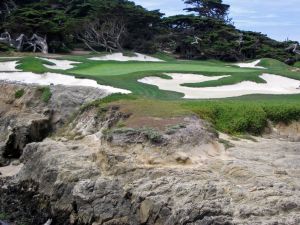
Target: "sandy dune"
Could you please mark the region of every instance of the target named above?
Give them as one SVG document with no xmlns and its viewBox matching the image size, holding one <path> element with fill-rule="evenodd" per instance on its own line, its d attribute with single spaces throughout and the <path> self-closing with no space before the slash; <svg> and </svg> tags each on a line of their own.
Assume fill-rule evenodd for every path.
<svg viewBox="0 0 300 225">
<path fill-rule="evenodd" d="M 92 87 L 100 89 L 105 90 L 110 93 L 122 93 L 126 94 L 131 93 L 130 91 L 122 89 L 115 88 L 109 86 L 99 85 L 96 81 L 88 79 L 78 79 L 72 76 L 65 75 L 54 73 L 37 74 L 30 72 L 16 72 L 10 73 L 0 72 L 0 80 L 4 80 L 8 81 L 17 82 L 28 84 L 51 85 L 51 84 L 55 85 L 78 86 L 83 86 Z"/>
<path fill-rule="evenodd" d="M 236 65 L 242 68 L 251 68 L 262 69 L 266 69 L 266 68 L 261 66 L 257 66 L 261 61 L 262 60 L 258 60 L 254 61 L 250 63 L 238 63 L 233 65 Z"/>
<path fill-rule="evenodd" d="M 164 79 L 157 77 L 147 77 L 139 80 L 139 82 L 147 84 L 154 85 L 158 87 L 162 90 L 174 91 L 182 93 L 185 95 L 184 98 L 191 99 L 202 99 L 223 98 L 234 97 L 253 94 L 300 94 L 300 81 L 276 75 L 268 74 L 264 74 L 260 77 L 267 82 L 259 84 L 254 82 L 246 81 L 237 84 L 231 85 L 221 86 L 215 87 L 193 88 L 189 87 L 181 86 L 181 84 L 188 83 L 205 82 L 203 81 L 216 80 L 220 79 L 225 76 L 209 77 L 200 75 L 188 74 L 166 74 L 174 78 L 171 80 Z"/>
<path fill-rule="evenodd" d="M 164 61 L 153 57 L 152 57 L 138 53 L 135 53 L 136 56 L 128 57 L 130 56 L 125 56 L 121 53 L 112 53 L 114 54 L 110 54 L 103 56 L 89 58 L 90 60 L 103 61 L 124 61 L 122 62 L 129 61 L 133 61 L 156 62 L 162 62 Z"/>
<path fill-rule="evenodd" d="M 0 71 L 7 72 L 13 72 L 22 71 L 15 68 L 18 66 L 18 61 L 8 61 L 6 62 L 0 62 Z"/>
<path fill-rule="evenodd" d="M 75 67 L 74 64 L 79 64 L 80 62 L 71 61 L 67 60 L 60 60 L 47 58 L 43 58 L 39 57 L 39 59 L 47 61 L 52 63 L 56 65 L 48 65 L 44 64 L 44 66 L 50 69 L 62 70 L 66 70 L 71 69 Z"/>
</svg>

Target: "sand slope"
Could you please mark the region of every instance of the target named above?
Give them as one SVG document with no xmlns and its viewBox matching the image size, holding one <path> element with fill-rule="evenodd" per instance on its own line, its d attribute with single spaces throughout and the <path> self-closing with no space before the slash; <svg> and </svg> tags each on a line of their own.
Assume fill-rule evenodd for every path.
<svg viewBox="0 0 300 225">
<path fill-rule="evenodd" d="M 0 80 L 10 81 L 23 83 L 28 84 L 51 85 L 55 85 L 78 86 L 82 86 L 98 88 L 104 90 L 105 90 L 110 93 L 122 93 L 126 94 L 131 93 L 130 91 L 122 89 L 115 88 L 109 86 L 99 85 L 96 81 L 88 79 L 78 79 L 73 76 L 64 75 L 55 73 L 36 74 L 31 72 L 12 72 L 10 73 L 0 72 Z"/>
<path fill-rule="evenodd" d="M 124 61 L 122 62 L 129 61 L 133 61 L 156 62 L 162 62 L 164 61 L 153 57 L 152 57 L 138 53 L 135 53 L 135 56 L 129 57 L 130 56 L 125 56 L 121 53 L 112 53 L 114 54 L 110 54 L 103 56 L 89 58 L 90 60 L 103 61 Z"/>
<path fill-rule="evenodd" d="M 8 61 L 6 62 L 0 62 L 0 71 L 7 72 L 11 72 L 22 71 L 15 68 L 18 66 L 18 61 Z"/>
<path fill-rule="evenodd" d="M 266 68 L 261 66 L 257 66 L 261 61 L 262 60 L 258 60 L 248 63 L 240 63 L 234 64 L 242 68 L 251 68 L 262 69 L 266 69 Z"/>
</svg>

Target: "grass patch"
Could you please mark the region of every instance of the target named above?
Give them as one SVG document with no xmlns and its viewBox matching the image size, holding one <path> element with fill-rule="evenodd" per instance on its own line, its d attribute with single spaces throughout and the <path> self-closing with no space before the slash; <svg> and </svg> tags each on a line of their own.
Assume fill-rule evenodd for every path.
<svg viewBox="0 0 300 225">
<path fill-rule="evenodd" d="M 184 72 L 182 73 L 193 72 L 195 73 L 200 72 L 220 72 L 224 73 L 247 72 L 255 71 L 255 69 L 244 69 L 232 67 L 224 67 L 222 63 L 196 62 L 188 62 L 190 63 L 181 62 L 175 61 L 177 62 L 107 62 L 92 62 L 83 64 L 69 71 L 73 74 L 79 75 L 94 76 L 117 76 L 135 73 L 140 72 L 138 73 L 151 72 L 155 73 L 164 72 Z"/>
<path fill-rule="evenodd" d="M 41 93 L 41 100 L 46 103 L 48 103 L 52 96 L 52 94 L 50 88 L 51 87 L 42 87 L 38 89 Z"/>
<path fill-rule="evenodd" d="M 0 212 L 0 220 L 5 220 L 9 217 L 8 216 L 6 213 L 2 212 Z"/>
<path fill-rule="evenodd" d="M 40 58 L 32 57 L 25 57 L 19 60 L 20 65 L 16 67 L 18 68 L 16 69 L 20 69 L 25 72 L 42 73 L 49 72 L 49 69 L 44 66 L 44 64 L 47 65 L 54 65 L 54 64 L 48 61 L 39 59 Z"/>
<path fill-rule="evenodd" d="M 300 120 L 300 97 L 299 95 L 293 99 L 289 99 L 288 96 L 275 98 L 266 100 L 259 100 L 255 99 L 242 100 L 238 99 L 234 100 L 214 101 L 191 101 L 182 103 L 183 107 L 192 111 L 200 117 L 209 121 L 214 124 L 215 128 L 220 131 L 232 134 L 239 134 L 248 133 L 258 135 L 262 133 L 266 127 L 269 120 L 276 123 L 280 122 L 289 123 L 296 120 Z"/>
<path fill-rule="evenodd" d="M 15 98 L 18 99 L 22 97 L 25 93 L 25 90 L 24 89 L 20 89 L 16 91 L 15 94 Z"/>
<path fill-rule="evenodd" d="M 119 105 L 122 111 L 132 115 L 131 118 L 144 117 L 170 118 L 196 115 L 212 123 L 217 130 L 234 135 L 245 135 L 246 134 L 259 135 L 263 133 L 269 121 L 276 123 L 281 122 L 288 123 L 296 120 L 300 120 L 300 95 L 290 99 L 288 96 L 284 96 L 271 99 L 258 101 L 256 98 L 251 98 L 244 100 L 239 99 L 218 101 L 214 100 L 194 101 L 169 101 L 140 98 L 136 96 L 127 96 L 127 98 L 123 98 L 122 95 L 114 95 L 106 100 L 104 98 L 101 103 L 99 101 L 97 107 L 104 103 L 114 105 Z M 173 132 L 173 127 L 170 127 L 170 132 Z"/>
<path fill-rule="evenodd" d="M 246 103 L 240 102 L 232 102 L 210 101 L 204 101 L 200 102 L 192 102 L 184 103 L 182 106 L 196 113 L 199 117 L 209 121 L 214 124 L 216 129 L 226 133 L 230 133 L 231 134 L 248 132 L 254 134 L 259 134 L 263 131 L 267 124 L 267 117 L 266 113 L 263 108 L 257 105 L 250 105 Z"/>
</svg>

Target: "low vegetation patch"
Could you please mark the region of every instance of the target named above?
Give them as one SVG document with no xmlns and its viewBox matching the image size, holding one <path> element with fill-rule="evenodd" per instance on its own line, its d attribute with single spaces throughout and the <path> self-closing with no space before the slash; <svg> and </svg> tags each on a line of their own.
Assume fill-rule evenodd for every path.
<svg viewBox="0 0 300 225">
<path fill-rule="evenodd" d="M 300 68 L 300 62 L 298 62 L 300 61 L 296 62 L 294 66 Z"/>
<path fill-rule="evenodd" d="M 248 132 L 254 134 L 260 134 L 267 125 L 267 117 L 266 113 L 263 108 L 256 105 L 250 105 L 240 102 L 222 102 L 205 101 L 201 102 L 197 102 L 185 103 L 183 107 L 186 107 L 198 115 L 199 117 L 209 121 L 215 125 L 216 129 L 224 132 L 233 134 L 238 133 Z"/>
<path fill-rule="evenodd" d="M 16 68 L 19 69 L 20 69 L 25 72 L 42 73 L 48 72 L 51 70 L 47 68 L 43 65 L 54 65 L 54 64 L 48 61 L 44 60 L 34 57 L 25 57 L 20 60 L 19 61 L 20 65 Z"/>
<path fill-rule="evenodd" d="M 203 101 L 183 103 L 184 107 L 189 109 L 195 113 L 200 117 L 209 121 L 215 126 L 217 130 L 231 134 L 237 134 L 248 133 L 256 135 L 262 134 L 267 125 L 268 121 L 271 121 L 275 123 L 283 122 L 288 123 L 292 121 L 300 119 L 300 104 L 296 102 L 276 102 L 271 101 L 267 102 L 261 101 L 261 102 L 233 100 L 229 101 Z"/>
<path fill-rule="evenodd" d="M 18 99 L 22 97 L 25 93 L 25 90 L 24 89 L 20 89 L 16 91 L 15 94 L 15 98 Z"/>
<path fill-rule="evenodd" d="M 276 123 L 283 122 L 287 124 L 293 121 L 300 120 L 300 95 L 296 95 L 293 99 L 288 96 L 279 96 L 276 98 L 265 100 L 252 97 L 250 98 L 218 101 L 214 100 L 196 101 L 168 101 L 144 99 L 129 95 L 125 97 L 122 95 L 113 95 L 98 102 L 98 106 L 104 104 L 115 104 L 120 106 L 120 110 L 131 114 L 130 119 L 139 118 L 148 116 L 162 118 L 170 118 L 187 116 L 192 115 L 196 115 L 203 119 L 212 123 L 217 130 L 234 135 L 243 135 L 247 134 L 258 135 L 262 134 L 267 126 L 269 121 Z M 174 129 L 179 129 L 180 125 L 171 127 L 167 130 L 172 133 Z M 121 127 L 126 127 L 126 121 L 124 121 Z"/>
<path fill-rule="evenodd" d="M 3 43 L 0 43 L 0 52 L 7 52 L 5 53 L 9 52 L 12 52 L 14 49 L 8 45 Z"/>
<path fill-rule="evenodd" d="M 38 90 L 41 92 L 41 100 L 46 103 L 48 103 L 52 96 L 51 89 L 50 91 L 50 87 L 43 87 Z"/>
</svg>

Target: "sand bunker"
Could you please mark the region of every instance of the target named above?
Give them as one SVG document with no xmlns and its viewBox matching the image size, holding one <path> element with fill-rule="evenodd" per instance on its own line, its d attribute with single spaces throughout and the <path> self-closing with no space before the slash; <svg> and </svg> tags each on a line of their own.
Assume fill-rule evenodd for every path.
<svg viewBox="0 0 300 225">
<path fill-rule="evenodd" d="M 174 78 L 171 80 L 164 79 L 157 77 L 147 77 L 139 80 L 139 82 L 156 86 L 163 90 L 179 92 L 185 94 L 184 98 L 191 99 L 202 99 L 223 98 L 234 97 L 253 94 L 300 94 L 300 81 L 276 75 L 268 74 L 264 74 L 259 76 L 267 82 L 259 84 L 254 82 L 246 81 L 237 84 L 215 87 L 194 88 L 190 87 L 181 86 L 181 84 L 188 83 L 205 82 L 205 81 L 222 79 L 221 78 L 225 76 L 219 76 L 209 77 L 200 75 L 190 74 L 166 74 Z"/>
<path fill-rule="evenodd" d="M 267 68 L 260 66 L 256 66 L 262 61 L 260 60 L 256 60 L 256 61 L 249 63 L 238 63 L 233 65 L 236 65 L 242 68 L 252 68 L 261 69 L 265 69 Z"/>
<path fill-rule="evenodd" d="M 13 72 L 22 71 L 15 68 L 18 66 L 18 61 L 8 61 L 6 62 L 0 62 L 0 71 L 3 72 L 1 71 L 6 72 Z"/>
<path fill-rule="evenodd" d="M 44 64 L 44 66 L 50 69 L 59 70 L 66 70 L 71 69 L 75 67 L 74 64 L 79 64 L 80 62 L 71 61 L 67 60 L 61 60 L 45 58 L 39 58 L 39 59 L 50 62 L 56 65 L 50 65 Z"/>
<path fill-rule="evenodd" d="M 130 56 L 125 56 L 121 53 L 112 53 L 114 54 L 110 54 L 103 56 L 89 58 L 90 60 L 103 61 L 124 61 L 122 62 L 129 61 L 136 61 L 153 62 L 162 62 L 164 61 L 153 57 L 152 57 L 138 53 L 135 53 L 135 56 L 129 57 Z"/>
<path fill-rule="evenodd" d="M 99 85 L 96 81 L 88 79 L 78 79 L 73 76 L 64 75 L 60 74 L 53 73 L 37 74 L 30 72 L 12 72 L 10 73 L 0 72 L 0 80 L 10 81 L 14 82 L 18 82 L 27 84 L 50 85 L 56 85 L 77 86 L 81 86 L 92 87 L 107 91 L 109 93 L 122 93 L 126 94 L 131 93 L 130 91 L 122 89 L 115 88 L 109 86 Z"/>
</svg>

